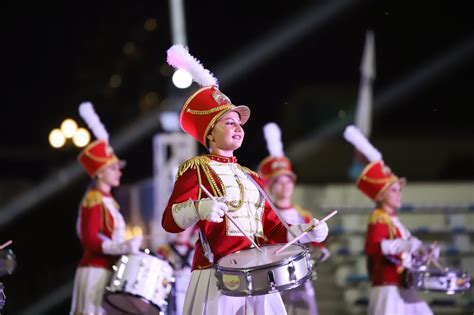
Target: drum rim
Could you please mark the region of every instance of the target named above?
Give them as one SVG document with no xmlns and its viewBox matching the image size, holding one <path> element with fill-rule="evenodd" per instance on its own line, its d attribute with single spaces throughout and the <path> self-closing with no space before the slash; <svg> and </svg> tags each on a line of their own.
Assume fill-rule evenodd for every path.
<svg viewBox="0 0 474 315">
<path fill-rule="evenodd" d="M 439 271 L 435 273 L 431 272 L 434 268 L 431 268 L 427 270 L 411 270 L 412 276 L 413 278 L 409 287 L 413 288 L 418 291 L 431 292 L 445 292 L 443 293 L 452 292 L 447 294 L 463 293 L 470 289 L 470 285 L 471 279 L 470 274 L 459 269 L 449 268 L 444 272 Z M 445 277 L 449 274 L 454 274 L 456 280 L 461 279 L 465 280 L 464 285 L 460 286 L 458 285 L 454 288 L 449 288 L 444 289 L 440 288 L 428 288 L 421 284 L 425 284 L 424 279 L 434 277 Z"/>
<path fill-rule="evenodd" d="M 302 285 L 311 278 L 313 272 L 307 272 L 309 273 L 299 280 L 295 281 L 295 282 L 279 286 L 275 286 L 273 290 L 266 289 L 262 289 L 246 293 L 242 291 L 235 290 L 231 290 L 224 287 L 220 289 L 224 295 L 229 296 L 239 297 L 248 296 L 256 296 L 270 294 L 289 290 L 293 289 Z"/>
<path fill-rule="evenodd" d="M 118 262 L 120 262 L 123 256 L 129 257 L 132 256 L 137 256 L 140 254 L 142 254 L 156 258 L 168 264 L 173 270 L 174 272 L 175 268 L 174 264 L 169 261 L 163 256 L 152 252 L 148 253 L 143 250 L 140 250 L 139 253 L 135 254 L 132 254 L 132 253 L 120 255 L 118 259 L 114 262 L 114 265 L 118 264 Z"/>
<path fill-rule="evenodd" d="M 269 267 L 278 267 L 286 264 L 291 261 L 297 261 L 303 258 L 309 254 L 309 250 L 305 245 L 301 244 L 292 244 L 291 246 L 295 245 L 302 248 L 303 251 L 293 256 L 290 256 L 284 259 L 277 262 L 274 262 L 254 267 L 241 268 L 237 268 L 221 266 L 220 263 L 227 255 L 220 258 L 217 262 L 216 266 L 216 270 L 222 271 L 237 272 L 247 272 L 252 270 L 256 270 L 265 269 Z M 256 248 L 246 248 L 232 253 L 230 254 L 234 254 Z M 267 247 L 277 245 L 285 245 L 279 243 L 277 244 L 265 244 L 260 247 Z"/>
</svg>

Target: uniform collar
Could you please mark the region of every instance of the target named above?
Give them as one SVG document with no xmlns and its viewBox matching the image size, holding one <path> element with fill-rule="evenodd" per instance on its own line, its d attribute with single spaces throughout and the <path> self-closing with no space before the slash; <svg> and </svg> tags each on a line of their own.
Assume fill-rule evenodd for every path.
<svg viewBox="0 0 474 315">
<path fill-rule="evenodd" d="M 113 196 L 112 195 L 111 192 L 105 192 L 101 190 L 97 187 L 95 187 L 92 189 L 98 192 L 104 196 L 109 197 Z"/>
<path fill-rule="evenodd" d="M 212 154 L 208 154 L 210 155 L 207 155 L 210 159 L 217 162 L 226 163 L 237 163 L 237 158 L 234 156 L 230 157 L 218 155 Z"/>
</svg>

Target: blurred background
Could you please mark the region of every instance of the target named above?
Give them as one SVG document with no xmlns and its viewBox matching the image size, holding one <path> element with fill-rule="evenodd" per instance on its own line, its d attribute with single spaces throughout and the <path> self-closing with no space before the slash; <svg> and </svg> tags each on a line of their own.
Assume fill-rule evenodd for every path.
<svg viewBox="0 0 474 315">
<path fill-rule="evenodd" d="M 236 104 L 247 104 L 252 110 L 243 147 L 236 152 L 239 163 L 254 169 L 268 153 L 262 131 L 263 124 L 274 121 L 281 127 L 285 152 L 292 161 L 298 177 L 298 201 L 318 216 L 334 207 L 344 210 L 331 226 L 333 259 L 321 271 L 318 281 L 331 289 L 318 291 L 322 314 L 365 313 L 367 285 L 363 255 L 358 251 L 370 205 L 354 188 L 354 149 L 342 137 L 344 127 L 358 120 L 373 144 L 383 153 L 384 159 L 396 174 L 409 178 L 404 216 L 421 239 L 441 241 L 444 262 L 465 270 L 474 264 L 471 240 L 474 230 L 474 130 L 470 108 L 474 83 L 474 27 L 469 11 L 460 4 L 443 1 L 320 1 L 171 1 L 148 1 L 79 2 L 50 4 L 6 1 L 3 5 L 2 56 L 3 95 L 0 152 L 0 244 L 11 239 L 17 262 L 15 273 L 1 278 L 7 299 L 3 314 L 66 314 L 69 309 L 74 271 L 82 253 L 75 229 L 78 206 L 89 180 L 76 161 L 81 149 L 68 138 L 60 148 L 53 148 L 48 141 L 51 131 L 68 118 L 74 119 L 80 127 L 87 127 L 78 114 L 79 103 L 90 100 L 108 131 L 117 155 L 128 162 L 117 196 L 132 230 L 135 225 L 145 231 L 156 229 L 160 205 L 157 194 L 167 195 L 168 186 L 157 186 L 159 140 L 180 132 L 165 122 L 163 112 L 175 117 L 183 101 L 197 86 L 179 89 L 172 82 L 173 71 L 166 63 L 166 50 L 174 43 L 183 43 L 219 79 L 221 90 Z M 426 295 L 437 313 L 454 314 L 472 313 L 474 298 L 471 292 L 462 296 Z M 372 58 L 363 66 L 364 46 Z M 359 243 L 348 243 L 347 237 L 359 236 Z M 188 152 L 204 153 L 204 149 L 192 146 Z M 371 96 L 361 102 L 362 93 Z"/>
</svg>

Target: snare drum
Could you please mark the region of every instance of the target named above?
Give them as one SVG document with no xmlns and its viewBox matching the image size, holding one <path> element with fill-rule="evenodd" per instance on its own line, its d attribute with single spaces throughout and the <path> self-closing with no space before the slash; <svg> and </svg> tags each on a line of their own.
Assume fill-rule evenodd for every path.
<svg viewBox="0 0 474 315">
<path fill-rule="evenodd" d="M 294 243 L 277 255 L 274 253 L 286 244 L 275 244 L 260 247 L 264 253 L 262 253 L 255 248 L 241 250 L 219 259 L 216 268 L 217 285 L 224 295 L 235 296 L 253 296 L 260 295 L 288 290 L 299 286 L 312 277 L 312 267 L 309 252 L 306 246 Z"/>
<path fill-rule="evenodd" d="M 451 294 L 460 293 L 466 291 L 470 288 L 470 278 L 469 274 L 455 269 L 447 268 L 444 272 L 436 268 L 429 268 L 425 266 L 420 266 L 407 273 L 408 278 L 407 281 L 408 286 L 417 290 L 428 291 L 443 292 L 447 294 Z"/>
<path fill-rule="evenodd" d="M 174 271 L 170 263 L 162 258 L 148 253 L 140 252 L 139 254 L 122 255 L 113 267 L 114 271 L 109 284 L 106 288 L 105 298 L 107 302 L 116 308 L 124 312 L 134 314 L 162 314 L 166 308 L 168 302 L 167 300 L 171 290 L 174 279 Z"/>
</svg>

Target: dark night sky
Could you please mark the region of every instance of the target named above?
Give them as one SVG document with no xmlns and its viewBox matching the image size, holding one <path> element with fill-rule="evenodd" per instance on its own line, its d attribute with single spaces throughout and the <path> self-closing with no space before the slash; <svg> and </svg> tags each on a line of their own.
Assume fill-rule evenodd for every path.
<svg viewBox="0 0 474 315">
<path fill-rule="evenodd" d="M 471 110 L 474 81 L 474 30 L 471 12 L 457 3 L 444 1 L 362 1 L 316 31 L 309 32 L 292 46 L 270 57 L 238 80 L 221 88 L 236 103 L 249 104 L 253 116 L 246 127 L 247 139 L 237 154 L 242 164 L 253 167 L 267 154 L 261 129 L 264 123 L 275 120 L 282 128 L 285 147 L 289 149 L 300 140 L 329 121 L 338 119 L 341 112 L 350 113 L 356 101 L 359 82 L 359 68 L 366 30 L 371 29 L 375 32 L 377 75 L 373 88 L 376 99 L 402 80 L 428 69 L 428 64 L 457 46 L 470 41 L 470 54 L 441 74 L 390 104 L 390 108 L 377 113 L 374 118 L 373 141 L 391 154 L 390 159 L 412 180 L 471 179 L 474 175 L 474 154 Z M 73 147 L 59 152 L 49 148 L 47 141 L 49 131 L 58 126 L 64 118 L 71 116 L 81 122 L 77 110 L 80 101 L 91 100 L 113 138 L 115 132 L 146 114 L 166 98 L 169 90 L 169 68 L 165 66 L 166 50 L 171 44 L 167 1 L 66 2 L 53 5 L 10 1 L 2 5 L 2 115 L 0 151 L 2 187 L 9 187 L 12 181 L 31 187 L 51 172 L 75 159 L 79 151 Z M 2 231 L 2 239 L 14 238 L 20 263 L 16 273 L 8 281 L 10 310 L 23 308 L 26 295 L 32 301 L 72 277 L 80 250 L 74 231 L 77 204 L 87 183 L 85 179 L 79 184 L 48 200 L 28 215 L 17 220 Z M 188 42 L 191 53 L 212 71 L 230 57 L 301 9 L 314 4 L 326 5 L 335 1 L 255 1 L 236 1 L 221 1 L 185 1 Z M 124 184 L 152 176 L 151 134 L 122 153 L 128 163 Z M 350 159 L 351 149 L 340 136 L 333 136 L 322 154 L 308 157 L 321 164 L 340 163 L 335 168 L 346 168 Z M 463 168 L 444 174 L 416 173 L 429 160 L 434 163 L 442 158 L 463 162 Z M 305 182 L 340 181 L 340 176 L 312 177 L 303 160 L 297 170 L 309 174 L 300 176 Z M 110 76 L 116 73 L 122 74 L 122 86 L 114 90 L 108 87 Z M 156 18 L 158 23 L 155 32 L 144 32 L 143 25 L 146 18 Z M 144 95 L 150 91 L 158 94 L 158 103 L 144 103 Z M 132 55 L 124 55 L 123 48 L 127 42 L 135 42 L 136 52 Z M 461 143 L 457 151 L 448 152 L 442 146 L 449 142 Z M 418 164 L 405 163 L 405 155 L 418 155 Z M 344 158 L 326 154 L 334 149 L 347 153 Z M 432 143 L 433 152 L 423 152 Z"/>
<path fill-rule="evenodd" d="M 71 116 L 81 121 L 76 109 L 81 101 L 91 100 L 112 135 L 122 127 L 146 114 L 149 107 L 143 106 L 143 96 L 150 91 L 158 92 L 158 101 L 167 97 L 169 77 L 163 74 L 166 50 L 171 44 L 167 2 L 146 1 L 140 4 L 124 1 L 115 6 L 80 3 L 55 6 L 10 4 L 6 21 L 8 29 L 4 37 L 2 70 L 6 95 L 4 99 L 4 119 L 0 158 L 7 167 L 2 176 L 38 180 L 62 163 L 69 161 L 79 152 L 74 149 L 60 152 L 50 149 L 47 144 L 47 134 L 66 117 Z M 257 135 L 244 144 L 261 148 L 256 157 L 243 147 L 238 154 L 244 162 L 253 166 L 266 154 L 261 129 L 264 123 L 272 120 L 281 124 L 286 148 L 328 121 L 337 117 L 339 112 L 353 109 L 357 95 L 359 68 L 366 29 L 373 29 L 376 35 L 377 78 L 374 84 L 374 95 L 380 94 L 402 78 L 424 68 L 424 64 L 444 54 L 453 47 L 472 38 L 472 23 L 466 11 L 443 2 L 434 1 L 407 5 L 393 1 L 362 1 L 316 32 L 308 32 L 302 40 L 267 59 L 250 73 L 246 73 L 241 79 L 223 88 L 233 101 L 250 105 L 254 114 L 247 127 L 247 134 Z M 397 137 L 416 134 L 443 137 L 472 136 L 470 117 L 464 114 L 469 107 L 470 87 L 474 81 L 473 59 L 471 55 L 451 70 L 440 75 L 401 99 L 389 111 L 374 118 L 373 138 Z M 274 1 L 259 5 L 249 1 L 227 3 L 224 9 L 219 2 L 190 2 L 186 6 L 188 44 L 192 53 L 211 70 L 238 51 L 301 9 L 317 3 L 324 5 L 329 1 L 299 1 L 288 8 L 287 1 Z M 313 89 L 306 98 L 316 97 L 311 112 L 315 119 L 298 124 L 285 122 L 287 112 L 304 92 Z M 122 74 L 122 86 L 114 91 L 106 86 L 113 73 Z M 158 19 L 158 28 L 153 32 L 143 31 L 143 22 L 150 17 Z M 128 56 L 122 52 L 126 41 L 135 42 L 136 54 Z M 138 170 L 136 178 L 147 176 L 149 169 Z M 140 146 L 150 143 L 149 137 Z"/>
</svg>

